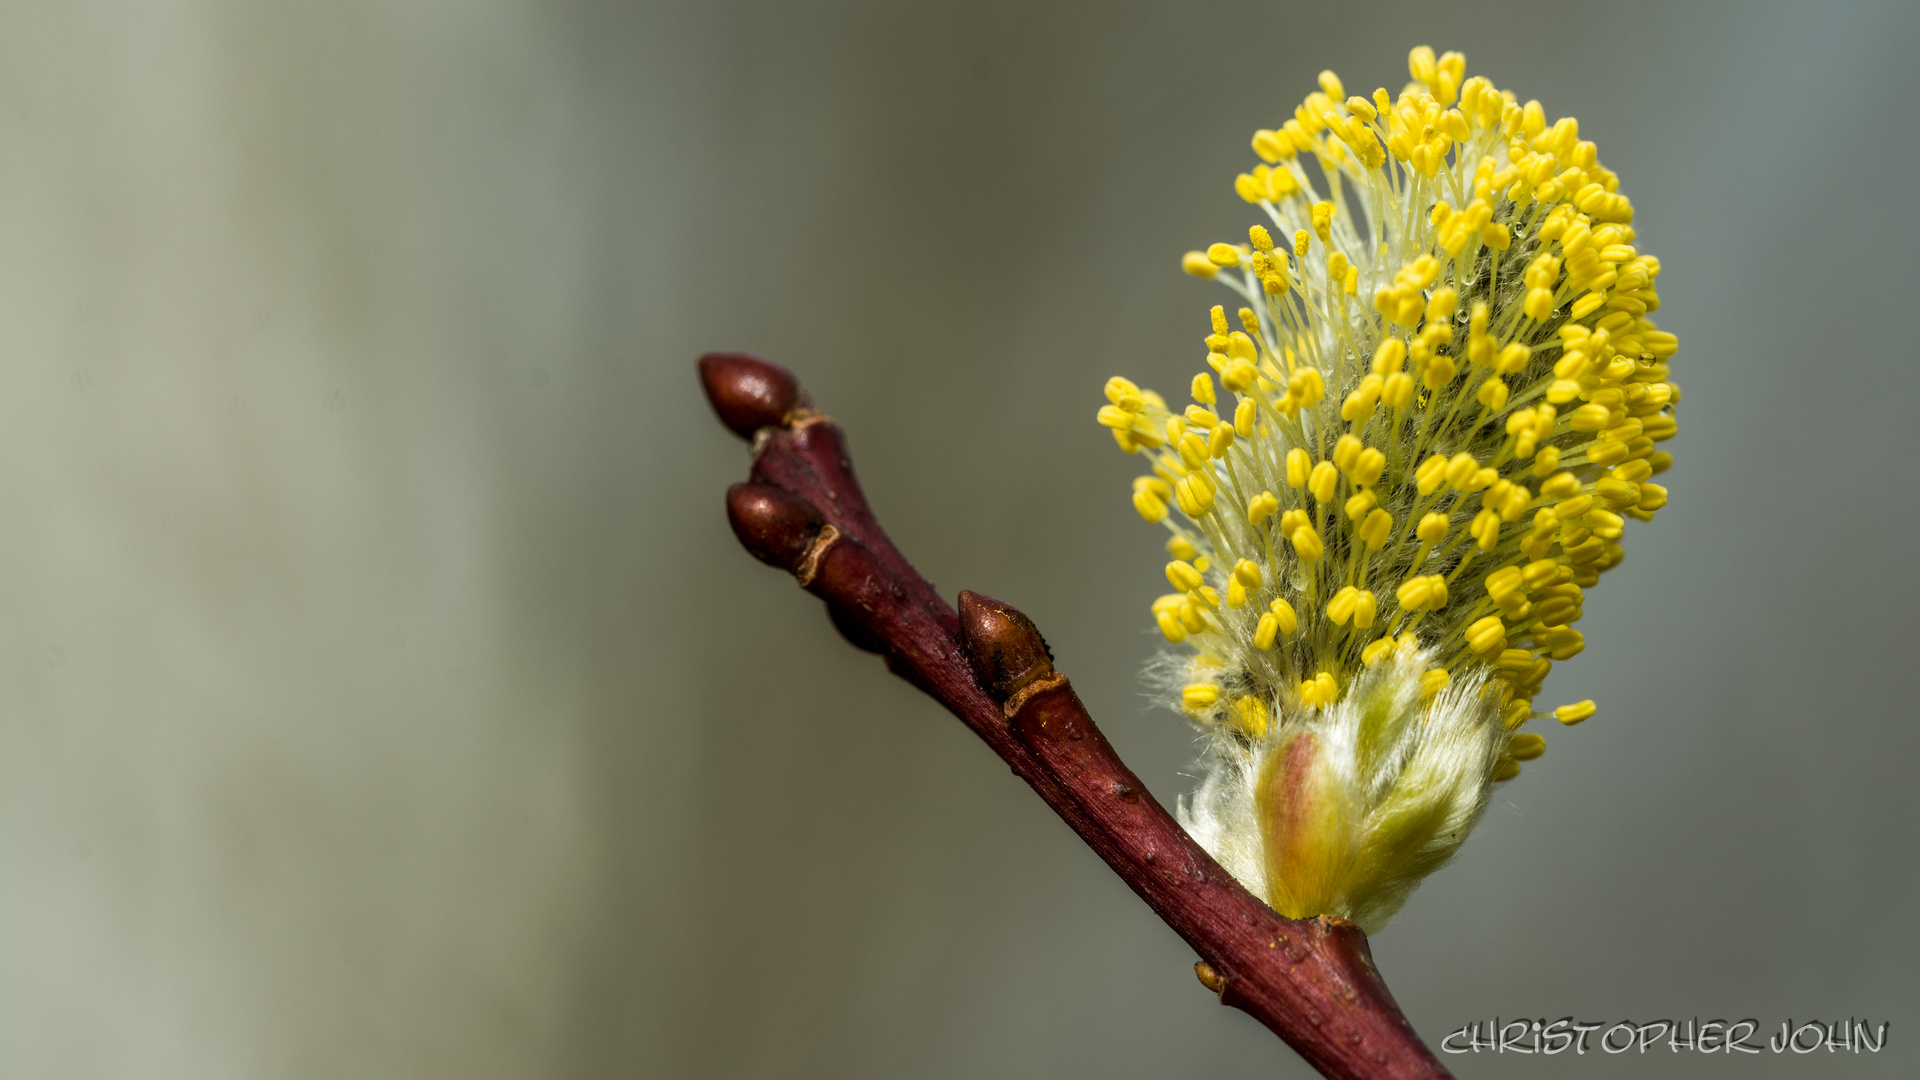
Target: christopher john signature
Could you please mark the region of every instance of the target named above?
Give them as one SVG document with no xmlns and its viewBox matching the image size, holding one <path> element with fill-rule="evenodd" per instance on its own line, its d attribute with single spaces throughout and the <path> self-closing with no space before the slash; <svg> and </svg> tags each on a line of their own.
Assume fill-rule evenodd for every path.
<svg viewBox="0 0 1920 1080">
<path fill-rule="evenodd" d="M 1641 1022 L 1579 1021 L 1570 1016 L 1555 1020 L 1527 1018 L 1471 1022 L 1448 1034 L 1440 1044 L 1445 1053 L 1585 1054 L 1595 1047 L 1606 1054 L 1645 1053 L 1663 1047 L 1672 1053 L 1735 1054 L 1785 1053 L 1808 1054 L 1824 1049 L 1828 1053 L 1878 1053 L 1886 1046 L 1889 1024 L 1850 1018 L 1844 1021 L 1782 1021 L 1777 1031 L 1764 1034 L 1758 1019 L 1656 1020 Z"/>
</svg>

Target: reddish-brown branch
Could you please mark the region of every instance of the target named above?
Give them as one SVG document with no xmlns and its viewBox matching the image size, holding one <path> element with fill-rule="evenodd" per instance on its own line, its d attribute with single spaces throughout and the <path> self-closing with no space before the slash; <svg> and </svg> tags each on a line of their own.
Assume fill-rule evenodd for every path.
<svg viewBox="0 0 1920 1080">
<path fill-rule="evenodd" d="M 1144 901 L 1203 958 L 1195 972 L 1223 1003 L 1242 1009 L 1269 1027 L 1325 1075 L 1336 1078 L 1431 1078 L 1449 1075 L 1412 1030 L 1374 968 L 1364 933 L 1344 919 L 1284 919 L 1243 888 L 1184 831 L 1117 756 L 1052 660 L 1039 632 L 1021 612 L 988 597 L 962 591 L 956 614 L 895 548 L 873 516 L 858 485 L 838 426 L 815 411 L 789 372 L 743 354 L 709 354 L 699 362 L 703 385 L 723 423 L 755 446 L 750 480 L 728 490 L 728 517 L 741 542 L 756 558 L 790 572 L 827 605 L 833 624 L 856 646 L 883 655 L 891 670 L 934 697 L 972 729 L 1075 830 Z"/>
</svg>

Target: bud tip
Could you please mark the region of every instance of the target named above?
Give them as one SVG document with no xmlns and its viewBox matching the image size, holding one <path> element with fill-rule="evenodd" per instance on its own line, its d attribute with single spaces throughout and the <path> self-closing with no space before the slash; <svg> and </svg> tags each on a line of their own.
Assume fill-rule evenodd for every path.
<svg viewBox="0 0 1920 1080">
<path fill-rule="evenodd" d="M 747 353 L 708 353 L 701 357 L 698 364 L 701 381 L 709 400 L 723 424 L 740 437 L 750 439 L 759 429 L 785 424 L 801 398 L 798 382 L 791 373 L 777 365 Z"/>
</svg>

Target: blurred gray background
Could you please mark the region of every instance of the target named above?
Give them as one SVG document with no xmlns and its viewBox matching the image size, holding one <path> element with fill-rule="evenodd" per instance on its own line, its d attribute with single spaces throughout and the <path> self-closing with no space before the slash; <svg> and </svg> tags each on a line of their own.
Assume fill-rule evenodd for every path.
<svg viewBox="0 0 1920 1080">
<path fill-rule="evenodd" d="M 848 431 L 869 495 L 898 542 L 942 588 L 991 591 L 1033 613 L 1111 737 L 1165 800 L 1186 787 L 1189 735 L 1139 696 L 1161 541 L 1128 507 L 1133 466 L 1091 420 L 1109 373 L 1173 390 L 1191 375 L 1215 289 L 1177 273 L 1182 250 L 1244 235 L 1250 212 L 1229 190 L 1254 128 L 1274 124 L 1330 65 L 1355 88 L 1402 85 L 1411 44 L 1464 49 L 1470 69 L 1579 120 L 1636 201 L 1641 248 L 1655 252 L 1685 400 L 1671 503 L 1588 607 L 1589 649 L 1548 683 L 1551 702 L 1599 698 L 1599 717 L 1560 735 L 1373 947 L 1390 984 L 1428 1040 L 1492 1016 L 1890 1020 L 1892 1046 L 1876 1056 L 1452 1058 L 1461 1076 L 1912 1076 L 1920 1062 L 1920 939 L 1914 672 L 1916 91 L 1914 4 L 1163 4 L 108 2 L 14 0 L 0 8 L 0 1072 L 9 1078 L 1306 1076 L 1290 1050 L 1196 985 L 1189 952 L 960 725 L 832 634 L 814 601 L 736 548 L 721 503 L 748 459 L 699 398 L 691 364 L 703 349 L 755 349 L 790 366 Z"/>
</svg>

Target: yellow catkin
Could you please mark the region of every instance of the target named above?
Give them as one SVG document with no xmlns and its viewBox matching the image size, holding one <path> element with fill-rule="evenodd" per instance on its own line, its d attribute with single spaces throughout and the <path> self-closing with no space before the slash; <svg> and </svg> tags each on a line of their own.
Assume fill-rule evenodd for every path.
<svg viewBox="0 0 1920 1080">
<path fill-rule="evenodd" d="M 1187 274 L 1231 282 L 1248 306 L 1209 310 L 1182 407 L 1119 375 L 1106 381 L 1094 418 L 1143 467 L 1130 496 L 1140 519 L 1173 530 L 1165 576 L 1175 591 L 1153 602 L 1152 619 L 1170 643 L 1192 646 L 1196 677 L 1179 691 L 1181 709 L 1243 741 L 1285 733 L 1298 711 L 1329 708 L 1354 686 L 1358 668 L 1418 662 L 1420 700 L 1440 709 L 1462 686 L 1490 686 L 1505 732 L 1493 778 L 1509 779 L 1544 750 L 1544 740 L 1522 728 L 1552 667 L 1582 653 L 1585 595 L 1624 560 L 1626 537 L 1665 508 L 1681 392 L 1671 377 L 1679 340 L 1656 324 L 1662 264 L 1644 249 L 1625 188 L 1575 122 L 1468 73 L 1464 56 L 1421 48 L 1410 53 L 1404 90 L 1353 93 L 1330 71 L 1296 108 L 1251 134 L 1250 160 L 1233 185 L 1262 215 L 1239 242 L 1213 242 L 1182 256 Z M 1549 714 L 1569 727 L 1595 714 L 1591 700 Z"/>
</svg>

